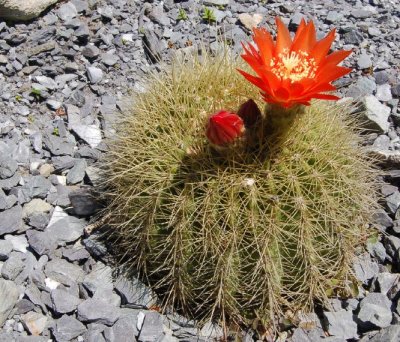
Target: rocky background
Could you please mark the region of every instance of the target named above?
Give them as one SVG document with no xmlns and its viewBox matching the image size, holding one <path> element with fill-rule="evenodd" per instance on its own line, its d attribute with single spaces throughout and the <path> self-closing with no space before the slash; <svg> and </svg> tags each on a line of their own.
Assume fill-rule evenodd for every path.
<svg viewBox="0 0 400 342">
<path fill-rule="evenodd" d="M 63 341 L 117 342 L 132 341 L 211 341 L 221 336 L 221 330 L 209 324 L 198 330 L 195 323 L 176 314 L 162 315 L 157 311 L 157 299 L 141 282 L 113 277 L 106 248 L 88 233 L 88 223 L 97 206 L 88 193 L 97 176 L 96 162 L 106 147 L 103 139 L 113 134 L 113 124 L 118 114 L 129 107 L 131 89 L 142 90 L 140 82 L 149 70 L 157 69 L 176 55 L 196 53 L 200 45 L 214 52 L 221 48 L 220 38 L 226 39 L 236 52 L 240 52 L 240 42 L 249 39 L 250 29 L 256 25 L 265 25 L 274 31 L 274 16 L 281 16 L 293 32 L 303 17 L 315 20 L 321 38 L 334 26 L 338 30 L 335 48 L 353 49 L 354 53 L 344 64 L 354 68 L 354 73 L 336 82 L 341 94 L 357 101 L 364 110 L 367 128 L 372 129 L 365 142 L 371 154 L 381 158 L 387 184 L 382 189 L 384 209 L 376 214 L 376 225 L 385 235 L 369 241 L 366 251 L 354 263 L 355 272 L 362 285 L 358 298 L 346 300 L 332 299 L 332 310 L 302 315 L 298 328 L 290 327 L 280 335 L 277 341 L 303 342 L 308 341 L 400 341 L 400 266 L 400 194 L 398 188 L 400 180 L 400 8 L 398 0 L 341 1 L 323 0 L 310 1 L 262 0 L 87 0 L 56 1 L 52 0 L 0 0 L 0 16 L 8 19 L 0 23 L 0 341 Z M 256 340 L 252 331 L 243 332 L 243 342 Z"/>
</svg>

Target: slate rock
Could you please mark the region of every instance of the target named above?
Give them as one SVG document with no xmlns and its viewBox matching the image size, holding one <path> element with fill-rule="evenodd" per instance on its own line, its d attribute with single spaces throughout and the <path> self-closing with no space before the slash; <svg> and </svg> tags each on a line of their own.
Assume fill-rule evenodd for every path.
<svg viewBox="0 0 400 342">
<path fill-rule="evenodd" d="M 29 199 L 34 198 L 45 198 L 49 191 L 51 186 L 51 182 L 46 178 L 40 175 L 36 176 L 34 176 L 27 181 L 22 187 L 22 191 L 25 197 Z"/>
<path fill-rule="evenodd" d="M 367 284 L 370 279 L 377 275 L 379 271 L 379 267 L 377 263 L 371 260 L 371 259 L 368 253 L 365 253 L 356 257 L 354 260 L 353 268 L 357 279 L 365 284 Z"/>
<path fill-rule="evenodd" d="M 102 53 L 100 57 L 103 64 L 104 64 L 108 66 L 113 66 L 117 63 L 119 62 L 120 58 L 114 53 Z"/>
<path fill-rule="evenodd" d="M 324 317 L 327 331 L 330 335 L 341 338 L 346 339 L 354 339 L 358 338 L 357 329 L 357 325 L 354 321 L 352 312 L 343 310 L 335 312 L 324 312 Z"/>
<path fill-rule="evenodd" d="M 111 326 L 116 322 L 120 315 L 119 309 L 112 305 L 100 300 L 96 299 L 87 299 L 78 306 L 78 319 L 82 322 L 89 323 L 93 322 L 100 323 Z"/>
<path fill-rule="evenodd" d="M 44 271 L 46 276 L 58 282 L 68 286 L 76 285 L 76 283 L 81 282 L 84 276 L 84 272 L 82 268 L 74 264 L 72 264 L 63 259 L 55 258 L 48 262 L 45 267 Z"/>
<path fill-rule="evenodd" d="M 387 132 L 389 128 L 389 124 L 388 120 L 391 110 L 388 106 L 381 104 L 377 98 L 372 95 L 367 95 L 364 100 L 363 103 L 365 110 L 363 114 L 368 122 L 367 124 L 369 128 L 373 129 L 379 132 Z"/>
<path fill-rule="evenodd" d="M 10 314 L 17 302 L 19 297 L 19 291 L 16 284 L 14 282 L 0 278 L 0 327 L 2 327 L 8 316 Z"/>
<path fill-rule="evenodd" d="M 94 294 L 100 289 L 106 289 L 113 290 L 113 284 L 112 271 L 111 267 L 107 266 L 100 262 L 98 262 L 93 268 L 89 274 L 85 276 L 82 282 L 84 286 L 90 293 Z"/>
<path fill-rule="evenodd" d="M 34 230 L 28 230 L 26 233 L 29 245 L 38 255 L 52 255 L 57 247 L 57 243 L 56 238 L 45 232 L 38 231 Z"/>
<path fill-rule="evenodd" d="M 362 33 L 359 31 L 355 29 L 353 29 L 348 32 L 344 34 L 344 42 L 347 44 L 358 44 L 362 43 L 364 39 Z"/>
<path fill-rule="evenodd" d="M 23 253 L 16 252 L 12 252 L 4 263 L 1 269 L 1 274 L 4 279 L 9 280 L 15 280 L 20 273 L 21 273 L 25 266 L 25 257 Z"/>
<path fill-rule="evenodd" d="M 22 213 L 22 206 L 18 205 L 4 211 L 0 212 L 0 236 L 5 235 L 3 234 L 13 233 L 21 230 L 23 226 Z"/>
<path fill-rule="evenodd" d="M 78 13 L 76 8 L 74 4 L 72 2 L 68 2 L 64 4 L 60 6 L 60 7 L 58 10 L 58 15 L 61 20 L 66 21 L 72 19 L 76 17 Z"/>
<path fill-rule="evenodd" d="M 43 139 L 44 145 L 52 154 L 56 156 L 73 155 L 74 149 L 74 144 L 69 141 L 68 139 L 59 137 L 51 134 L 46 134 Z"/>
<path fill-rule="evenodd" d="M 6 179 L 12 177 L 18 169 L 18 165 L 16 161 L 11 158 L 7 156 L 0 156 L 0 178 L 2 179 Z"/>
<path fill-rule="evenodd" d="M 164 334 L 162 316 L 157 312 L 153 312 L 151 311 L 146 313 L 143 324 L 140 331 L 138 338 L 138 342 L 156 341 L 160 340 Z"/>
<path fill-rule="evenodd" d="M 93 84 L 99 83 L 102 79 L 103 77 L 103 72 L 100 68 L 94 67 L 87 67 L 87 73 L 89 81 Z"/>
<path fill-rule="evenodd" d="M 5 237 L 5 241 L 7 241 L 11 243 L 13 251 L 24 253 L 28 252 L 27 251 L 27 247 L 29 246 L 26 238 L 25 235 L 6 235 Z M 0 242 L 1 244 L 1 239 Z"/>
<path fill-rule="evenodd" d="M 100 50 L 94 45 L 88 44 L 82 51 L 82 55 L 87 58 L 92 59 L 93 59 L 99 56 L 100 52 Z"/>
<path fill-rule="evenodd" d="M 162 44 L 154 32 L 154 31 L 150 30 L 146 28 L 143 33 L 143 39 L 145 51 L 148 57 L 153 63 L 158 63 L 161 59 L 161 54 L 163 49 Z"/>
<path fill-rule="evenodd" d="M 375 281 L 379 290 L 379 292 L 385 295 L 398 283 L 399 279 L 399 274 L 396 274 L 388 272 L 383 272 L 378 274 Z"/>
<path fill-rule="evenodd" d="M 379 241 L 375 243 L 371 243 L 367 242 L 367 249 L 371 256 L 377 259 L 378 261 L 379 262 L 383 264 L 386 258 L 386 251 L 384 245 L 380 242 Z"/>
<path fill-rule="evenodd" d="M 391 303 L 387 296 L 381 293 L 369 293 L 361 300 L 360 305 L 360 310 L 357 317 L 361 323 L 361 327 L 364 329 L 369 329 L 375 327 L 384 328 L 390 325 L 392 320 Z"/>
<path fill-rule="evenodd" d="M 383 329 L 382 329 L 376 334 L 371 338 L 364 342 L 396 342 L 400 341 L 400 325 L 392 325 L 388 327 Z"/>
<path fill-rule="evenodd" d="M 57 341 L 68 341 L 72 340 L 85 333 L 86 329 L 84 325 L 72 316 L 67 315 L 63 315 L 61 318 L 55 321 L 55 328 L 53 328 L 53 333 Z"/>
<path fill-rule="evenodd" d="M 78 136 L 80 138 L 90 145 L 93 149 L 94 148 L 98 147 L 102 140 L 101 130 L 100 130 L 98 126 L 94 125 L 73 124 L 72 123 L 71 128 Z"/>
<path fill-rule="evenodd" d="M 89 216 L 94 214 L 99 208 L 99 204 L 96 200 L 93 194 L 87 189 L 82 188 L 69 193 L 69 198 L 74 211 L 75 215 L 82 216 Z"/>
<path fill-rule="evenodd" d="M 395 214 L 400 205 L 400 193 L 399 191 L 395 191 L 394 193 L 386 197 L 386 201 L 387 209 L 388 207 L 390 213 Z"/>
<path fill-rule="evenodd" d="M 32 335 L 37 336 L 41 334 L 44 330 L 46 326 L 48 318 L 48 317 L 36 312 L 32 311 L 21 316 L 21 319 L 24 326 Z"/>
<path fill-rule="evenodd" d="M 67 175 L 67 184 L 71 185 L 76 184 L 82 182 L 85 176 L 85 171 L 87 166 L 87 162 L 83 159 L 78 159 L 75 163 L 75 164 L 69 171 Z"/>
<path fill-rule="evenodd" d="M 130 307 L 135 308 L 148 308 L 155 304 L 156 304 L 156 298 L 148 287 L 136 278 L 131 279 L 121 276 L 116 280 L 115 287 L 116 290 L 120 295 L 122 299 L 122 303 Z"/>
<path fill-rule="evenodd" d="M 13 249 L 13 245 L 9 241 L 5 240 L 0 240 L 0 261 L 2 261 L 7 260 L 10 254 Z"/>
<path fill-rule="evenodd" d="M 83 231 L 87 221 L 69 215 L 60 207 L 56 207 L 53 212 L 45 232 L 52 236 L 56 238 L 58 244 L 66 243 L 75 241 L 83 235 Z"/>
<path fill-rule="evenodd" d="M 53 306 L 53 309 L 56 313 L 60 314 L 67 313 L 74 311 L 81 302 L 81 300 L 77 297 L 65 290 L 60 288 L 59 290 L 58 288 L 50 292 L 50 295 Z"/>
</svg>

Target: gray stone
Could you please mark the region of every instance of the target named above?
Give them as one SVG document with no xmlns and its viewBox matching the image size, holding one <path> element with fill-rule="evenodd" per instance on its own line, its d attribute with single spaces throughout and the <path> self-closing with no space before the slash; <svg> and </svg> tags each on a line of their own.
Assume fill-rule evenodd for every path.
<svg viewBox="0 0 400 342">
<path fill-rule="evenodd" d="M 362 33 L 355 29 L 353 29 L 348 32 L 344 34 L 344 42 L 347 44 L 358 44 L 362 43 L 364 39 Z"/>
<path fill-rule="evenodd" d="M 74 4 L 72 2 L 68 2 L 60 6 L 60 7 L 57 14 L 61 20 L 66 21 L 72 19 L 76 17 L 78 13 L 76 8 Z"/>
<path fill-rule="evenodd" d="M 69 194 L 69 198 L 73 208 L 76 215 L 81 216 L 89 216 L 95 213 L 99 208 L 99 204 L 96 200 L 94 195 L 88 189 L 79 189 L 70 193 Z"/>
<path fill-rule="evenodd" d="M 324 312 L 325 323 L 328 333 L 333 336 L 345 339 L 354 339 L 358 338 L 357 329 L 357 325 L 354 321 L 352 312 L 343 310 L 335 312 Z"/>
<path fill-rule="evenodd" d="M 389 124 L 388 120 L 391 110 L 388 106 L 381 104 L 377 98 L 373 94 L 365 97 L 363 103 L 365 110 L 363 113 L 367 121 L 366 125 L 370 128 L 375 130 L 379 132 L 387 132 L 389 128 Z"/>
<path fill-rule="evenodd" d="M 12 20 L 29 20 L 37 17 L 47 8 L 59 0 L 31 0 L 27 1 L 13 0 L 3 0 L 0 4 L 0 18 Z"/>
<path fill-rule="evenodd" d="M 81 302 L 79 298 L 75 296 L 63 289 L 56 289 L 52 291 L 51 291 L 50 295 L 53 306 L 53 309 L 55 312 L 60 314 L 67 313 L 74 311 Z"/>
<path fill-rule="evenodd" d="M 103 71 L 100 69 L 96 67 L 87 67 L 87 74 L 90 82 L 93 84 L 99 83 L 102 80 L 103 76 Z"/>
<path fill-rule="evenodd" d="M 122 276 L 116 280 L 115 289 L 120 295 L 122 299 L 122 303 L 130 307 L 137 308 L 148 308 L 155 304 L 156 304 L 156 298 L 148 287 L 147 287 L 141 282 L 138 279 L 134 278 L 130 280 Z"/>
<path fill-rule="evenodd" d="M 368 18 L 373 15 L 373 12 L 367 9 L 355 9 L 351 11 L 351 16 L 352 16 L 357 19 L 363 19 Z"/>
<path fill-rule="evenodd" d="M 166 14 L 164 12 L 163 8 L 163 4 L 159 4 L 151 8 L 150 12 L 148 13 L 148 17 L 153 21 L 161 25 L 166 26 L 170 24 L 170 20 Z"/>
<path fill-rule="evenodd" d="M 386 197 L 386 204 L 388 208 L 390 213 L 395 214 L 400 205 L 400 192 L 398 191 L 397 191 L 392 194 Z"/>
<path fill-rule="evenodd" d="M 388 228 L 393 226 L 393 221 L 387 213 L 382 209 L 378 209 L 380 210 L 375 211 L 372 216 L 373 220 L 373 223 L 378 225 L 379 226 L 385 228 L 383 229 Z"/>
<path fill-rule="evenodd" d="M 112 290 L 113 289 L 112 274 L 112 269 L 108 266 L 106 266 L 100 262 L 98 262 L 90 273 L 84 277 L 82 283 L 85 287 L 90 293 L 95 294 L 100 288 Z"/>
<path fill-rule="evenodd" d="M 110 326 L 116 322 L 120 315 L 119 309 L 112 305 L 100 300 L 94 299 L 87 299 L 78 306 L 78 319 L 83 322 L 88 323 L 92 322 L 101 323 Z"/>
<path fill-rule="evenodd" d="M 379 241 L 375 243 L 367 243 L 367 249 L 371 256 L 377 259 L 380 263 L 384 263 L 384 262 L 386 258 L 386 251 L 384 245 L 380 242 Z"/>
<path fill-rule="evenodd" d="M 384 328 L 390 325 L 392 320 L 391 303 L 387 296 L 381 293 L 368 293 L 366 297 L 361 300 L 360 305 L 360 310 L 357 316 L 361 323 L 363 328 L 367 329 L 376 326 L 374 327 Z"/>
<path fill-rule="evenodd" d="M 19 297 L 19 292 L 17 287 L 14 282 L 3 279 L 0 278 L 0 327 L 2 327 L 8 316 L 10 314 L 17 302 Z"/>
<path fill-rule="evenodd" d="M 372 61 L 370 56 L 366 54 L 361 54 L 358 59 L 357 62 L 358 67 L 361 69 L 366 69 L 372 66 Z"/>
<path fill-rule="evenodd" d="M 13 249 L 13 245 L 9 241 L 5 240 L 0 240 L 0 261 L 2 261 L 7 260 L 10 254 Z"/>
<path fill-rule="evenodd" d="M 52 78 L 44 76 L 35 76 L 34 80 L 44 87 L 48 90 L 53 90 L 57 88 L 57 84 Z"/>
<path fill-rule="evenodd" d="M 376 71 L 378 72 L 374 72 L 374 77 L 377 85 L 381 85 L 386 84 L 389 80 L 389 76 L 387 72 L 385 71 Z"/>
<path fill-rule="evenodd" d="M 102 63 L 108 66 L 113 66 L 117 63 L 119 62 L 120 58 L 114 53 L 105 53 L 101 54 L 101 59 Z"/>
<path fill-rule="evenodd" d="M 11 158 L 7 156 L 0 156 L 0 178 L 3 179 L 9 178 L 13 176 L 16 172 L 18 168 L 18 165 L 16 161 Z"/>
<path fill-rule="evenodd" d="M 37 336 L 41 334 L 44 330 L 46 326 L 48 318 L 47 317 L 39 313 L 32 311 L 21 316 L 21 319 L 24 326 L 32 335 Z"/>
<path fill-rule="evenodd" d="M 82 159 L 78 159 L 75 163 L 74 168 L 70 169 L 67 175 L 67 184 L 76 184 L 82 182 L 85 175 L 85 172 L 87 165 L 86 161 Z"/>
<path fill-rule="evenodd" d="M 55 258 L 50 261 L 46 264 L 44 272 L 45 272 L 46 276 L 58 282 L 68 286 L 76 285 L 77 282 L 81 282 L 84 276 L 84 272 L 82 268 L 74 264 L 72 264 L 63 259 L 59 259 Z"/>
<path fill-rule="evenodd" d="M 393 96 L 398 97 L 400 97 L 400 83 L 398 83 L 396 84 L 391 87 L 391 91 L 393 95 Z"/>
<path fill-rule="evenodd" d="M 351 97 L 358 99 L 364 96 L 368 95 L 372 95 L 376 90 L 377 86 L 374 80 L 368 77 L 359 77 L 354 85 L 350 86 L 346 92 L 346 96 Z"/>
<path fill-rule="evenodd" d="M 96 148 L 101 143 L 102 139 L 101 131 L 98 126 L 94 125 L 73 124 L 72 123 L 71 128 L 78 136 L 80 138 L 90 145 L 92 148 Z"/>
<path fill-rule="evenodd" d="M 231 0 L 204 0 L 204 5 L 209 6 L 225 6 L 229 5 L 230 1 Z"/>
<path fill-rule="evenodd" d="M 161 59 L 161 54 L 163 49 L 162 44 L 156 35 L 153 31 L 146 28 L 143 33 L 143 37 L 144 45 L 146 53 L 150 60 L 154 63 L 159 62 Z"/>
<path fill-rule="evenodd" d="M 52 154 L 53 155 L 58 156 L 69 155 L 73 155 L 74 151 L 74 144 L 69 141 L 68 139 L 59 137 L 55 135 L 50 134 L 46 134 L 44 137 L 43 141 L 45 146 Z"/>
<path fill-rule="evenodd" d="M 392 99 L 391 86 L 388 84 L 377 85 L 376 95 L 375 95 L 378 100 L 386 102 L 386 101 L 390 101 Z"/>
<path fill-rule="evenodd" d="M 13 250 L 17 252 L 25 253 L 27 252 L 27 248 L 29 245 L 25 236 L 26 235 L 5 235 L 5 241 L 9 241 L 12 245 Z M 1 244 L 1 239 L 0 242 Z"/>
<path fill-rule="evenodd" d="M 82 24 L 76 29 L 74 33 L 77 38 L 81 40 L 86 40 L 88 39 L 90 35 L 90 31 L 87 25 L 86 24 Z"/>
<path fill-rule="evenodd" d="M 395 257 L 400 249 L 400 239 L 392 235 L 388 235 L 384 237 L 384 243 L 387 253 L 393 258 Z"/>
<path fill-rule="evenodd" d="M 365 284 L 371 279 L 378 274 L 379 270 L 378 264 L 377 263 L 372 261 L 368 253 L 365 253 L 355 258 L 353 266 L 354 271 L 357 278 L 357 279 Z"/>
<path fill-rule="evenodd" d="M 0 236 L 3 236 L 2 235 L 19 231 L 23 228 L 22 213 L 22 207 L 18 205 L 10 209 L 0 212 Z"/>
<path fill-rule="evenodd" d="M 82 51 L 82 55 L 87 58 L 91 58 L 90 59 L 98 57 L 100 53 L 100 50 L 94 45 L 88 44 Z"/>
<path fill-rule="evenodd" d="M 391 326 L 380 330 L 379 332 L 370 339 L 369 338 L 368 342 L 396 342 L 400 341 L 400 325 L 391 325 Z"/>
<path fill-rule="evenodd" d="M 50 255 L 54 252 L 57 247 L 57 242 L 55 237 L 45 232 L 38 231 L 34 230 L 28 230 L 26 233 L 29 245 L 38 255 Z"/>
<path fill-rule="evenodd" d="M 327 22 L 332 24 L 342 19 L 343 17 L 343 13 L 336 11 L 330 11 L 327 13 L 326 20 Z"/>
<path fill-rule="evenodd" d="M 45 232 L 52 236 L 57 240 L 58 244 L 61 244 L 75 241 L 83 235 L 83 231 L 87 221 L 69 215 L 60 207 L 56 207 L 53 212 Z"/>
<path fill-rule="evenodd" d="M 21 273 L 25 266 L 25 258 L 23 254 L 18 252 L 12 252 L 9 256 L 9 257 L 4 263 L 1 269 L 1 274 L 4 279 L 11 280 L 15 280 L 20 273 Z"/>
<path fill-rule="evenodd" d="M 56 320 L 55 328 L 53 328 L 53 333 L 57 341 L 68 341 L 72 340 L 85 333 L 86 329 L 84 325 L 72 316 L 63 315 L 60 319 Z"/>
<path fill-rule="evenodd" d="M 20 174 L 17 171 L 12 177 L 5 179 L 0 179 L 0 188 L 7 191 L 12 189 L 13 188 L 20 182 L 21 178 Z M 1 226 L 1 222 L 0 224 Z M 1 236 L 1 232 L 0 234 Z"/>
<path fill-rule="evenodd" d="M 145 316 L 144 321 L 139 334 L 138 339 L 139 342 L 156 341 L 160 340 L 164 334 L 162 316 L 157 312 L 147 312 Z"/>
<path fill-rule="evenodd" d="M 380 293 L 384 294 L 385 295 L 398 283 L 399 279 L 399 274 L 395 274 L 388 272 L 381 272 L 383 273 L 379 273 L 376 279 L 376 283 L 378 286 Z"/>
<path fill-rule="evenodd" d="M 46 178 L 40 175 L 38 176 L 34 176 L 26 182 L 26 184 L 22 186 L 22 191 L 25 197 L 29 199 L 34 198 L 45 198 L 50 190 L 51 186 L 51 182 Z"/>
</svg>

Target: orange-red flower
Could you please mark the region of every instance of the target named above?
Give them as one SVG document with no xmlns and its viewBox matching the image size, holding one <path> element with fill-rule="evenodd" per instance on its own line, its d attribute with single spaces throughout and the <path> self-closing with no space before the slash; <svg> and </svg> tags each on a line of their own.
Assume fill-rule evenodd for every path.
<svg viewBox="0 0 400 342">
<path fill-rule="evenodd" d="M 276 43 L 266 28 L 253 29 L 253 37 L 256 47 L 251 44 L 243 45 L 245 53 L 241 56 L 252 68 L 256 72 L 257 76 L 252 75 L 241 70 L 238 71 L 248 80 L 260 89 L 264 100 L 269 103 L 275 103 L 287 108 L 295 104 L 309 105 L 312 98 L 331 100 L 338 100 L 337 96 L 325 93 L 336 89 L 330 82 L 352 71 L 351 69 L 337 65 L 352 52 L 343 50 L 336 51 L 328 55 L 329 50 L 335 37 L 335 28 L 324 38 L 317 42 L 315 27 L 313 21 L 306 22 L 302 20 L 292 41 L 288 28 L 276 17 L 277 31 Z"/>
<path fill-rule="evenodd" d="M 243 121 L 237 114 L 222 110 L 214 114 L 209 117 L 206 129 L 206 135 L 209 141 L 213 144 L 222 146 L 233 142 L 237 138 L 242 135 L 245 129 Z"/>
</svg>

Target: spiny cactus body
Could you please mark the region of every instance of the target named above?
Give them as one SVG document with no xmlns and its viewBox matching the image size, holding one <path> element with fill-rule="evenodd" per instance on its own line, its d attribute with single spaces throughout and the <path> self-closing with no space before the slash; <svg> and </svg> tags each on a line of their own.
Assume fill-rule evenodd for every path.
<svg viewBox="0 0 400 342">
<path fill-rule="evenodd" d="M 223 108 L 234 111 L 243 103 L 254 96 L 254 88 L 236 72 L 237 62 L 225 56 L 174 64 L 172 70 L 151 79 L 144 93 L 136 95 L 132 112 L 124 114 L 116 137 L 109 142 L 110 149 L 104 161 L 102 173 L 105 191 L 107 222 L 112 228 L 115 254 L 128 270 L 138 275 L 158 293 L 166 307 L 174 307 L 193 318 L 250 325 L 255 320 L 266 326 L 285 310 L 309 309 L 316 300 L 323 302 L 334 290 L 345 294 L 351 282 L 351 263 L 356 247 L 362 244 L 371 210 L 375 205 L 374 171 L 357 143 L 359 139 L 355 122 L 348 117 L 346 107 L 316 102 L 293 120 L 285 135 L 264 137 L 268 128 L 257 128 L 261 143 L 248 149 L 240 147 L 240 142 L 228 151 L 215 151 L 209 144 L 204 133 L 208 114 Z M 268 123 L 268 107 L 263 122 Z"/>
</svg>

